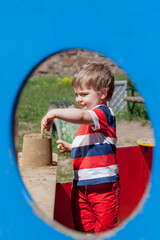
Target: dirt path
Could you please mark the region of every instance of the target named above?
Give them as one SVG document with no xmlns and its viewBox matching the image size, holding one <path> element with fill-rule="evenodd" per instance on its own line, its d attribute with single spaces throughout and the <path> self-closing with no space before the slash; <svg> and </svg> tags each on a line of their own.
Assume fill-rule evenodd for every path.
<svg viewBox="0 0 160 240">
<path fill-rule="evenodd" d="M 122 120 L 117 122 L 117 136 L 118 140 L 117 143 L 117 147 L 122 147 L 133 146 L 137 145 L 137 140 L 143 138 L 153 138 L 153 132 L 151 127 L 150 122 L 149 122 L 144 125 L 140 122 L 136 121 L 126 121 Z"/>
</svg>

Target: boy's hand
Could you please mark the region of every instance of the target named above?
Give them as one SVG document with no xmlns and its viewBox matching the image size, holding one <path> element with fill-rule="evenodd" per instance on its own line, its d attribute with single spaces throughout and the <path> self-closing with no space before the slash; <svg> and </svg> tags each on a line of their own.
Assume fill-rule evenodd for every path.
<svg viewBox="0 0 160 240">
<path fill-rule="evenodd" d="M 50 111 L 45 115 L 41 121 L 41 135 L 43 136 L 45 128 L 48 132 L 49 131 L 53 121 L 54 117 L 54 113 L 52 110 Z"/>
<path fill-rule="evenodd" d="M 57 150 L 58 148 L 60 152 L 63 153 L 67 152 L 67 153 L 71 152 L 72 146 L 72 145 L 62 140 L 57 140 L 56 144 L 57 142 L 58 146 L 57 144 Z"/>
</svg>

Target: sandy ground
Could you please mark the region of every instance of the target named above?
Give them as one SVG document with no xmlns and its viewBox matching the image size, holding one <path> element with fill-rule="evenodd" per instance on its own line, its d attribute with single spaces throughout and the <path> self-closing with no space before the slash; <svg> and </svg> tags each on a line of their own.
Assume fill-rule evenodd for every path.
<svg viewBox="0 0 160 240">
<path fill-rule="evenodd" d="M 20 157 L 20 165 L 19 167 L 22 178 L 25 184 L 27 189 L 38 207 L 42 212 L 46 217 L 45 219 L 49 218 L 48 219 L 52 220 L 53 218 L 54 201 L 55 195 L 56 176 L 57 168 L 56 166 L 32 167 L 23 167 L 21 163 L 21 155 Z M 137 140 L 141 138 L 153 138 L 153 133 L 149 122 L 143 126 L 141 122 L 133 121 L 130 122 L 122 120 L 117 122 L 117 136 L 118 138 L 117 147 L 120 147 L 133 146 L 137 145 Z M 64 168 L 65 170 L 65 166 L 61 166 Z"/>
<path fill-rule="evenodd" d="M 35 203 L 36 204 L 35 209 L 36 213 L 43 217 L 43 215 L 45 219 L 53 219 L 54 206 L 55 192 L 56 181 L 57 169 L 57 165 L 58 155 L 53 153 L 52 160 L 53 158 L 53 165 L 49 166 L 45 166 L 37 167 L 33 166 L 29 167 L 23 167 L 22 153 L 19 153 L 18 156 L 19 168 L 21 175 L 26 187 Z"/>
<path fill-rule="evenodd" d="M 150 122 L 147 122 L 144 126 L 142 122 L 132 121 L 129 122 L 127 121 L 122 120 L 117 122 L 117 139 L 118 139 L 117 143 L 117 147 L 124 147 L 131 146 L 135 146 L 137 145 L 137 141 L 138 139 L 147 138 L 149 139 L 154 137 L 153 130 L 151 127 Z"/>
</svg>

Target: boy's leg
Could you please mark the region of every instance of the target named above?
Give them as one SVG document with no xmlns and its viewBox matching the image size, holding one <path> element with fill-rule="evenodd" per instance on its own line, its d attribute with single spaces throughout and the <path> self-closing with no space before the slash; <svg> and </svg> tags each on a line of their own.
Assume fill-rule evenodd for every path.
<svg viewBox="0 0 160 240">
<path fill-rule="evenodd" d="M 85 186 L 81 186 L 77 187 L 73 187 L 72 190 L 71 203 L 72 211 L 75 227 L 76 230 L 84 232 L 94 232 L 95 223 L 95 219 L 89 204 L 88 201 L 87 190 L 86 192 Z"/>
<path fill-rule="evenodd" d="M 94 185 L 94 190 L 89 194 L 88 195 L 91 202 L 91 207 L 95 217 L 96 219 L 94 232 L 99 232 L 106 231 L 115 227 L 118 225 L 119 202 L 120 191 L 119 184 L 120 183 L 106 183 L 104 184 Z"/>
</svg>

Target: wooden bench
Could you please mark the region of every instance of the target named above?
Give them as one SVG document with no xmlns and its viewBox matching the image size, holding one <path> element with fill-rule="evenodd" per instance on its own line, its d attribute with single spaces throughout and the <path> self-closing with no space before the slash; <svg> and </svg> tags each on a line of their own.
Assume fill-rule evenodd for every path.
<svg viewBox="0 0 160 240">
<path fill-rule="evenodd" d="M 131 90 L 131 92 L 132 96 L 125 97 L 124 100 L 128 102 L 132 102 L 133 103 L 131 108 L 130 111 L 132 114 L 133 112 L 133 110 L 136 103 L 139 103 L 144 104 L 144 99 L 140 96 L 134 96 L 134 91 L 136 91 L 132 88 L 129 88 L 125 90 Z"/>
</svg>

